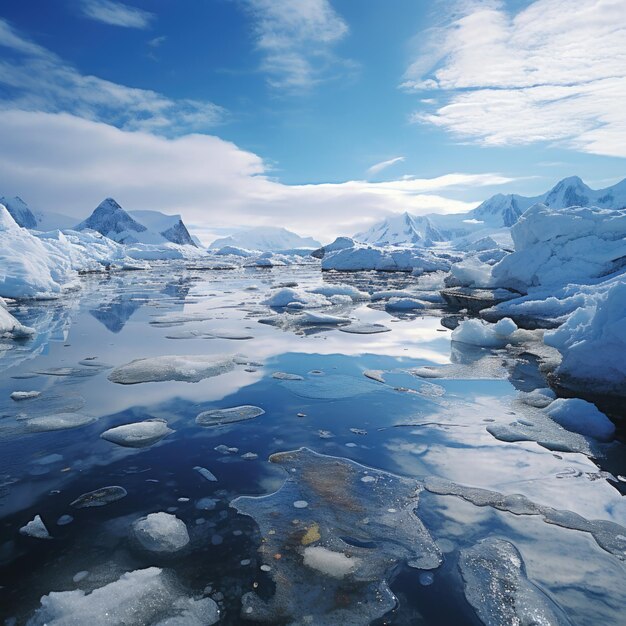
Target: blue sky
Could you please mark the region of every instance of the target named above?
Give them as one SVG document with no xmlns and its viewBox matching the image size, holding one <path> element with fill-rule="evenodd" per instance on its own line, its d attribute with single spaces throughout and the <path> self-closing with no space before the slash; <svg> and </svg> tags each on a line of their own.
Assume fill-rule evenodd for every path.
<svg viewBox="0 0 626 626">
<path fill-rule="evenodd" d="M 618 0 L 455 1 L 451 0 L 136 0 L 21 0 L 0 6 L 0 131 L 5 139 L 4 157 L 0 157 L 0 192 L 20 195 L 33 206 L 84 217 L 104 195 L 114 195 L 126 208 L 179 212 L 207 236 L 242 224 L 281 224 L 323 238 L 355 231 L 388 213 L 407 209 L 417 213 L 467 210 L 496 191 L 539 194 L 567 175 L 578 174 L 594 188 L 609 185 L 625 176 L 626 115 L 617 103 L 626 93 L 626 5 Z"/>
</svg>

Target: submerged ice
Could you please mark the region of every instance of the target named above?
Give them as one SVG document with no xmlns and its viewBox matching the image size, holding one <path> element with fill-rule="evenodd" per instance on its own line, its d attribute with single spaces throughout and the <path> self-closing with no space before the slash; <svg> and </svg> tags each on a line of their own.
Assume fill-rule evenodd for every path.
<svg viewBox="0 0 626 626">
<path fill-rule="evenodd" d="M 230 504 L 240 513 L 251 516 L 259 526 L 263 540 L 259 553 L 277 587 L 274 594 L 267 602 L 252 591 L 243 596 L 242 618 L 268 623 L 283 621 L 292 624 L 312 623 L 329 626 L 333 624 L 360 625 L 382 616 L 394 607 L 395 601 L 385 579 L 396 565 L 406 562 L 410 567 L 426 570 L 438 567 L 442 558 L 439 549 L 415 513 L 421 489 L 420 482 L 362 466 L 347 459 L 325 456 L 304 448 L 295 451 L 273 454 L 270 461 L 281 466 L 288 476 L 280 490 L 270 496 L 237 498 Z M 306 501 L 307 507 L 295 507 L 294 502 Z M 363 477 L 373 477 L 373 481 L 363 482 Z"/>
</svg>

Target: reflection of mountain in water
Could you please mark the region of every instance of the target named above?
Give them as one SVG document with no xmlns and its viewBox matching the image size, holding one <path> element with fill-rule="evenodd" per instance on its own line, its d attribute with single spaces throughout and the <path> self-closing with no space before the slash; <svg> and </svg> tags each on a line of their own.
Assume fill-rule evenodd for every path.
<svg viewBox="0 0 626 626">
<path fill-rule="evenodd" d="M 120 298 L 107 303 L 103 303 L 98 309 L 90 310 L 91 315 L 99 321 L 110 331 L 114 333 L 118 333 L 122 330 L 126 323 L 135 311 L 141 307 L 146 301 L 146 299 L 139 299 L 134 297 Z"/>
<path fill-rule="evenodd" d="M 169 283 L 159 292 L 151 292 L 131 293 L 119 296 L 113 300 L 101 303 L 96 309 L 90 310 L 91 315 L 100 322 L 110 331 L 114 333 L 119 333 L 134 313 L 151 299 L 162 299 L 163 295 L 174 298 L 177 304 L 182 306 L 189 292 L 190 288 L 186 283 L 180 282 Z"/>
</svg>

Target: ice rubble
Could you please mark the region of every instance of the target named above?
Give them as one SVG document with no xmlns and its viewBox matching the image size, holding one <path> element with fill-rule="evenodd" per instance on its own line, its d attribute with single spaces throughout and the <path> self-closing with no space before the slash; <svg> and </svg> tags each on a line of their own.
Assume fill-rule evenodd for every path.
<svg viewBox="0 0 626 626">
<path fill-rule="evenodd" d="M 152 419 L 141 422 L 126 424 L 111 428 L 100 434 L 101 438 L 121 446 L 139 448 L 149 446 L 159 441 L 174 431 L 168 427 L 167 422 L 162 419 Z"/>
<path fill-rule="evenodd" d="M 444 253 L 438 253 L 429 249 L 408 247 L 404 248 L 390 246 L 386 247 L 380 247 L 364 245 L 345 238 L 340 238 L 341 241 L 337 241 L 323 248 L 322 270 L 351 271 L 365 271 L 369 270 L 411 272 L 417 273 L 432 272 L 440 270 L 448 271 L 452 261 L 461 259 Z"/>
<path fill-rule="evenodd" d="M 473 607 L 485 626 L 501 626 L 505 624 L 533 624 L 547 626 L 568 626 L 570 622 L 561 609 L 546 595 L 528 579 L 523 559 L 516 547 L 510 542 L 495 538 L 487 538 L 460 552 L 459 567 L 465 584 L 464 591 L 467 600 Z"/>
<path fill-rule="evenodd" d="M 108 377 L 112 382 L 123 384 L 134 384 L 150 382 L 176 381 L 193 382 L 198 382 L 206 378 L 218 376 L 234 369 L 235 365 L 233 357 L 220 355 L 202 356 L 195 355 L 181 356 L 170 355 L 132 360 L 127 364 L 115 368 Z"/>
<path fill-rule="evenodd" d="M 266 570 L 276 584 L 275 594 L 267 602 L 254 592 L 245 593 L 242 600 L 242 618 L 272 623 L 331 625 L 362 625 L 382 616 L 394 607 L 394 598 L 384 579 L 400 562 L 422 570 L 435 569 L 441 562 L 441 553 L 415 513 L 421 488 L 418 482 L 366 467 L 349 460 L 321 455 L 303 448 L 296 451 L 273 454 L 270 462 L 281 465 L 287 473 L 287 480 L 278 492 L 264 497 L 239 497 L 230 504 L 239 512 L 253 517 L 259 526 L 263 540 L 259 549 Z M 300 501 L 309 503 L 305 508 L 295 508 L 293 504 Z M 361 479 L 367 476 L 374 478 L 367 483 Z"/>
<path fill-rule="evenodd" d="M 132 526 L 133 535 L 142 548 L 152 553 L 171 553 L 178 552 L 189 544 L 190 539 L 185 523 L 174 515 L 164 512 L 157 512 L 148 515 L 135 521 Z"/>
<path fill-rule="evenodd" d="M 113 624 L 123 624 L 127 626 L 210 626 L 219 620 L 219 609 L 211 598 L 195 598 L 187 596 L 180 588 L 173 577 L 160 568 L 151 567 L 126 573 L 117 580 L 87 593 L 81 590 L 52 592 L 41 598 L 41 606 L 27 622 L 27 626 L 81 626 L 85 624 L 92 626 L 109 626 Z"/>
</svg>

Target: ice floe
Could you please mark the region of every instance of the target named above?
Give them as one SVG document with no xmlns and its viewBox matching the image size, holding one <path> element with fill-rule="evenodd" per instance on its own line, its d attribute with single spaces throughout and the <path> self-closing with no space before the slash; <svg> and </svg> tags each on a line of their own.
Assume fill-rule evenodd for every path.
<svg viewBox="0 0 626 626">
<path fill-rule="evenodd" d="M 362 466 L 346 459 L 324 456 L 304 448 L 296 451 L 273 454 L 270 461 L 283 467 L 287 474 L 286 482 L 277 493 L 262 497 L 239 497 L 230 504 L 241 513 L 253 517 L 259 526 L 263 539 L 259 551 L 267 572 L 276 583 L 275 594 L 267 601 L 254 592 L 245 593 L 242 600 L 242 617 L 265 622 L 282 621 L 298 623 L 361 625 L 383 616 L 395 606 L 395 599 L 384 580 L 398 564 L 405 563 L 412 567 L 425 570 L 436 568 L 441 562 L 441 553 L 415 513 L 421 488 L 419 482 Z M 307 507 L 295 509 L 293 503 L 303 500 L 309 503 Z M 366 483 L 361 480 L 365 476 L 375 477 L 375 481 Z M 340 604 L 335 600 L 340 594 L 344 599 Z"/>
<path fill-rule="evenodd" d="M 159 441 L 174 431 L 168 427 L 167 422 L 161 419 L 153 419 L 145 421 L 121 425 L 107 430 L 100 435 L 103 439 L 122 446 L 128 447 L 139 448 L 149 446 Z"/>
<path fill-rule="evenodd" d="M 194 355 L 180 356 L 174 355 L 137 359 L 127 364 L 115 368 L 109 375 L 109 380 L 121 384 L 134 384 L 150 382 L 176 381 L 193 382 L 198 382 L 206 378 L 218 376 L 234 369 L 235 364 L 232 357 L 219 355 L 203 356 Z"/>
<path fill-rule="evenodd" d="M 561 609 L 544 593 L 528 579 L 523 559 L 516 547 L 510 542 L 495 538 L 487 538 L 470 547 L 462 550 L 459 559 L 459 566 L 464 582 L 464 594 L 485 626 L 522 625 L 567 626 L 571 623 Z"/>
<path fill-rule="evenodd" d="M 120 486 L 106 486 L 87 493 L 83 494 L 69 504 L 75 508 L 84 508 L 101 507 L 126 497 L 127 493 L 126 489 Z"/>
<path fill-rule="evenodd" d="M 225 425 L 235 423 L 252 419 L 264 414 L 266 412 L 258 406 L 247 405 L 232 407 L 220 409 L 213 409 L 201 412 L 196 416 L 196 423 L 201 426 L 208 427 Z"/>
<path fill-rule="evenodd" d="M 33 520 L 30 521 L 24 526 L 19 529 L 20 534 L 40 539 L 50 539 L 51 537 L 40 515 L 36 515 Z"/>
</svg>

